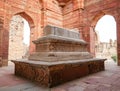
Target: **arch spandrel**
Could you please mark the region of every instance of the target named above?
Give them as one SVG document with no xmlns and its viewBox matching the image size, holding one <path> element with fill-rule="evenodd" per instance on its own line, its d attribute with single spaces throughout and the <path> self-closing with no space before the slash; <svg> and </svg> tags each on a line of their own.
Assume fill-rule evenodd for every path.
<svg viewBox="0 0 120 91">
<path fill-rule="evenodd" d="M 105 15 L 105 13 L 101 11 L 100 13 L 99 11 L 98 15 L 97 13 L 95 17 L 93 17 L 91 25 L 92 26 L 94 27 L 97 23 L 100 18 Z"/>
<path fill-rule="evenodd" d="M 19 15 L 23 17 L 23 18 L 27 20 L 31 28 L 35 27 L 35 25 L 33 19 L 25 12 L 20 12 L 14 15 Z"/>
</svg>

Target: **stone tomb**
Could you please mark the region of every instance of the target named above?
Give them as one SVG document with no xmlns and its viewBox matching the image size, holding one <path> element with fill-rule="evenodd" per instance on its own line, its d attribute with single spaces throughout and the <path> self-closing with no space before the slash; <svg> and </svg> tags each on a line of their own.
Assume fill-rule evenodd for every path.
<svg viewBox="0 0 120 91">
<path fill-rule="evenodd" d="M 28 60 L 23 59 L 17 60 L 13 60 L 11 61 L 15 63 L 15 75 L 19 76 L 24 77 L 33 81 L 37 82 L 42 85 L 49 87 L 52 87 L 77 78 L 88 75 L 89 74 L 104 70 L 104 63 L 105 59 L 103 59 L 93 58 L 91 54 L 87 51 L 87 44 L 84 40 L 80 39 L 79 32 L 76 30 L 69 30 L 49 25 L 44 28 L 44 36 L 32 42 L 36 45 L 36 52 L 32 54 L 29 56 Z"/>
</svg>

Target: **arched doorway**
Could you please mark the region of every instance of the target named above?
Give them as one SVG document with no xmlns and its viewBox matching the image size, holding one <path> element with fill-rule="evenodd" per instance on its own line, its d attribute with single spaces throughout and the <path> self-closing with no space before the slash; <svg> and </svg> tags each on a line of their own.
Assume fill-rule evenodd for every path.
<svg viewBox="0 0 120 91">
<path fill-rule="evenodd" d="M 8 60 L 14 60 L 23 58 L 27 58 L 28 54 L 29 56 L 29 51 L 30 37 L 30 27 L 28 23 L 22 16 L 18 15 L 14 15 L 11 20 L 10 22 L 9 37 L 9 47 L 8 56 Z"/>
<path fill-rule="evenodd" d="M 31 48 L 32 51 L 34 51 L 35 47 L 33 43 L 31 42 L 36 39 L 35 38 L 33 35 L 37 33 L 34 31 L 35 29 L 34 21 L 33 20 L 30 15 L 29 15 L 25 12 L 18 12 L 20 13 L 15 13 L 8 18 L 8 21 L 6 21 L 6 25 L 5 27 L 3 22 L 3 25 L 1 21 L 0 22 L 2 24 L 0 34 L 1 34 L 0 37 L 1 35 L 0 42 L 1 42 L 0 47 L 1 51 L 0 52 L 0 66 L 7 66 L 8 64 L 8 52 L 9 48 L 8 50 L 9 46 L 9 34 L 10 26 L 9 28 L 11 18 L 13 17 L 11 16 L 19 15 L 28 21 L 30 28 L 30 34 L 31 32 L 30 37 L 30 47 L 29 52 Z"/>
<path fill-rule="evenodd" d="M 117 62 L 117 45 L 116 30 L 116 22 L 114 17 L 110 15 L 105 15 L 101 17 L 97 22 L 95 28 L 96 33 L 97 31 L 97 36 L 100 36 L 96 39 L 98 39 L 96 42 L 95 46 L 96 45 L 95 49 L 96 51 L 95 55 L 96 53 L 96 57 L 100 57 L 110 59 L 112 58 L 117 64 L 116 60 Z"/>
</svg>

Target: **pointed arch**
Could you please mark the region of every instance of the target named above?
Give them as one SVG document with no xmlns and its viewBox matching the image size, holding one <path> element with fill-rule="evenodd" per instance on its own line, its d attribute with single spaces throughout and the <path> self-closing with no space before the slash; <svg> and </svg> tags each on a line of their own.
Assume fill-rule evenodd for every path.
<svg viewBox="0 0 120 91">
<path fill-rule="evenodd" d="M 105 13 L 101 11 L 97 14 L 96 15 L 92 20 L 91 26 L 94 27 L 95 27 L 98 21 L 101 17 L 105 15 Z"/>
<path fill-rule="evenodd" d="M 21 16 L 28 21 L 30 28 L 34 28 L 35 26 L 33 19 L 29 16 L 31 15 L 29 15 L 25 12 L 20 12 L 14 15 L 20 15 Z"/>
</svg>

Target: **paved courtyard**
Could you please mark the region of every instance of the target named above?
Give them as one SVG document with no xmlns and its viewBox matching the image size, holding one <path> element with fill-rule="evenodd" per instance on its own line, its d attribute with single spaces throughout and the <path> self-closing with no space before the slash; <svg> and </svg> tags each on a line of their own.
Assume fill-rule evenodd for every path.
<svg viewBox="0 0 120 91">
<path fill-rule="evenodd" d="M 37 84 L 33 83 L 32 82 L 22 78 L 18 77 L 14 75 L 14 64 L 10 62 L 9 61 L 9 65 L 8 67 L 4 67 L 0 68 L 0 91 L 120 91 L 120 68 L 115 62 L 111 60 L 107 60 L 105 63 L 105 71 L 104 71 L 89 75 L 90 76 L 83 77 L 79 79 L 77 79 L 73 81 L 68 82 L 64 84 L 60 85 L 50 89 L 51 88 L 48 88 L 42 87 Z"/>
</svg>

